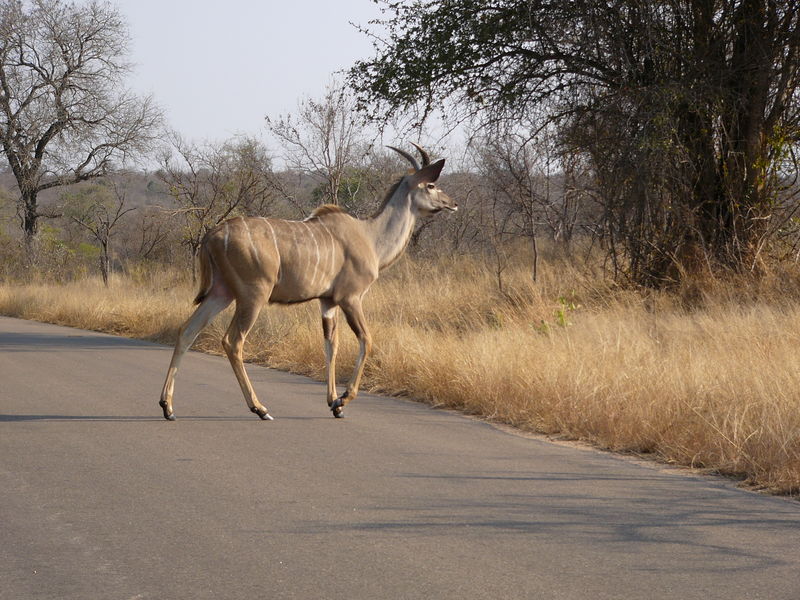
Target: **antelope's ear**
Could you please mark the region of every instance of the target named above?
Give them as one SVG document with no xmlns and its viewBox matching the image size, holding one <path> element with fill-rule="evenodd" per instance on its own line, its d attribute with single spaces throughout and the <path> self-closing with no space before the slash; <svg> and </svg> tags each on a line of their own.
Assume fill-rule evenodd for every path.
<svg viewBox="0 0 800 600">
<path fill-rule="evenodd" d="M 412 185 L 418 185 L 421 183 L 431 183 L 436 181 L 439 177 L 445 163 L 445 159 L 441 159 L 420 169 L 412 175 Z"/>
</svg>

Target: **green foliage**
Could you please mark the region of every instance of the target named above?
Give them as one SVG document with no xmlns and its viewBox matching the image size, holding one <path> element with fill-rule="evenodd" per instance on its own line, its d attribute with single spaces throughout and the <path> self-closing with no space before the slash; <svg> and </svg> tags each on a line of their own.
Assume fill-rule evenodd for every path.
<svg viewBox="0 0 800 600">
<path fill-rule="evenodd" d="M 389 42 L 373 59 L 357 63 L 351 72 L 350 82 L 360 93 L 364 104 L 384 108 L 388 114 L 395 109 L 420 108 L 424 116 L 440 106 L 447 97 L 457 95 L 466 102 L 467 108 L 489 106 L 495 109 L 514 104 L 528 92 L 527 81 L 533 74 L 526 61 L 515 60 L 529 53 L 520 45 L 529 18 L 530 2 L 506 0 L 489 5 L 472 0 L 440 0 L 426 3 L 385 2 L 386 11 L 394 15 L 381 23 L 389 32 Z"/>
<path fill-rule="evenodd" d="M 563 295 L 558 298 L 558 306 L 553 312 L 552 321 L 547 321 L 543 319 L 537 324 L 532 325 L 533 330 L 539 334 L 548 335 L 551 333 L 553 327 L 562 328 L 570 327 L 572 324 L 570 317 L 573 313 L 581 308 L 581 305 L 576 302 L 575 297 L 575 292 L 571 291 L 568 297 Z"/>
<path fill-rule="evenodd" d="M 80 242 L 75 249 L 75 253 L 79 256 L 91 260 L 95 260 L 99 258 L 101 254 L 101 249 L 94 245 L 84 242 Z"/>
<path fill-rule="evenodd" d="M 554 313 L 554 322 L 561 327 L 567 327 L 571 325 L 569 318 L 569 314 L 580 308 L 580 305 L 574 301 L 574 292 L 571 293 L 571 300 L 564 296 L 558 298 L 559 306 Z"/>
<path fill-rule="evenodd" d="M 79 240 L 71 242 L 65 230 L 52 225 L 43 223 L 40 227 L 30 249 L 26 250 L 22 242 L 0 232 L 0 279 L 15 281 L 43 281 L 60 283 L 83 278 L 96 269 L 101 250 L 96 246 Z"/>
<path fill-rule="evenodd" d="M 61 237 L 61 230 L 55 227 L 45 224 L 40 227 L 38 234 L 38 243 L 39 249 L 45 253 L 50 254 L 64 253 L 68 254 L 74 252 Z"/>
<path fill-rule="evenodd" d="M 115 200 L 112 192 L 106 185 L 98 184 L 90 184 L 71 189 L 61 194 L 64 216 L 68 218 L 86 222 L 95 222 L 100 214 L 108 214 L 112 209 Z"/>
</svg>

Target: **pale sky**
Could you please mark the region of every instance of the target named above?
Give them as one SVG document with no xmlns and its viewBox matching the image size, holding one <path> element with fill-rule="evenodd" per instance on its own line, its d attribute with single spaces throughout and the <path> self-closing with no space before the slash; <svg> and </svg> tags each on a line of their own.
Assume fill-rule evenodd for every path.
<svg viewBox="0 0 800 600">
<path fill-rule="evenodd" d="M 372 45 L 368 38 L 349 23 L 365 24 L 380 15 L 379 8 L 369 0 L 112 0 L 127 19 L 132 40 L 130 59 L 136 65 L 128 84 L 135 92 L 152 95 L 165 112 L 170 126 L 188 139 L 220 141 L 237 134 L 265 137 L 264 117 L 293 112 L 302 97 L 320 98 L 335 71 L 350 67 L 356 60 L 372 55 Z"/>
</svg>

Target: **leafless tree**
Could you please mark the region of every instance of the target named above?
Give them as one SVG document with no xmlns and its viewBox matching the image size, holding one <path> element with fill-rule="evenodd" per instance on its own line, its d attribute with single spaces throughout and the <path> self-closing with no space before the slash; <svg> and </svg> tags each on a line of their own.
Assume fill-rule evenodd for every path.
<svg viewBox="0 0 800 600">
<path fill-rule="evenodd" d="M 486 176 L 486 180 L 498 200 L 499 206 L 520 235 L 534 239 L 540 230 L 569 253 L 580 211 L 580 196 L 566 186 L 565 165 L 560 154 L 556 151 L 552 140 L 545 136 L 531 137 L 525 129 L 505 128 L 482 137 L 473 146 L 478 169 Z"/>
<path fill-rule="evenodd" d="M 523 239 L 530 245 L 532 252 L 532 277 L 536 279 L 538 266 L 539 240 L 543 237 L 550 240 L 553 248 L 558 249 L 563 256 L 571 257 L 572 245 L 586 202 L 584 190 L 578 188 L 575 165 L 571 164 L 570 157 L 559 153 L 552 132 L 540 131 L 538 135 L 530 135 L 531 127 L 500 123 L 473 137 L 470 149 L 476 170 L 483 175 L 479 193 L 483 198 L 487 231 L 487 241 L 493 254 L 499 256 L 499 247 L 515 239 Z"/>
<path fill-rule="evenodd" d="M 326 203 L 339 204 L 343 196 L 358 194 L 358 179 L 347 179 L 348 173 L 361 164 L 369 148 L 365 133 L 363 117 L 357 112 L 355 100 L 344 86 L 334 82 L 328 86 L 322 99 L 317 100 L 309 98 L 299 101 L 297 113 L 282 115 L 276 118 L 266 117 L 267 127 L 283 149 L 287 167 L 310 175 L 320 184 L 322 192 L 320 200 Z"/>
<path fill-rule="evenodd" d="M 169 219 L 165 218 L 164 211 L 158 207 L 148 206 L 140 209 L 134 217 L 135 222 L 129 229 L 127 233 L 127 241 L 131 254 L 142 261 L 150 261 L 158 254 L 164 250 L 167 243 L 173 235 L 172 224 Z"/>
<path fill-rule="evenodd" d="M 89 233 L 92 239 L 100 245 L 99 265 L 104 284 L 108 288 L 111 264 L 110 251 L 112 234 L 119 224 L 124 216 L 137 208 L 126 206 L 126 184 L 117 180 L 109 179 L 99 183 L 62 194 L 62 199 L 65 204 L 64 213 L 72 221 Z"/>
<path fill-rule="evenodd" d="M 125 60 L 128 42 L 127 27 L 117 9 L 108 3 L 93 1 L 74 5 L 61 0 L 2 0 L 0 7 L 0 144 L 18 185 L 21 223 L 29 247 L 36 233 L 40 213 L 37 198 L 40 191 L 103 176 L 115 162 L 123 161 L 147 148 L 161 120 L 161 114 L 150 97 L 141 98 L 125 90 L 121 84 L 130 67 Z"/>
</svg>

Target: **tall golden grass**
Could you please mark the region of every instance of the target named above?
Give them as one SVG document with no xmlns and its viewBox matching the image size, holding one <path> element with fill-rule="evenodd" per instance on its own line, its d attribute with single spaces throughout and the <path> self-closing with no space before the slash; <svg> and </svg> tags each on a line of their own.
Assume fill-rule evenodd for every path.
<svg viewBox="0 0 800 600">
<path fill-rule="evenodd" d="M 642 293 L 618 289 L 607 280 L 557 260 L 541 266 L 539 280 L 533 283 L 523 262 L 506 268 L 501 292 L 492 264 L 479 259 L 458 257 L 427 261 L 402 260 L 373 287 L 364 305 L 376 344 L 365 373 L 365 388 L 401 395 L 535 431 L 588 441 L 616 451 L 646 453 L 671 463 L 703 468 L 742 478 L 750 485 L 777 493 L 798 494 L 800 483 L 800 278 L 791 273 L 725 282 L 708 280 L 675 293 Z M 0 286 L 0 313 L 169 343 L 190 311 L 194 289 L 175 273 L 161 272 L 141 279 L 116 278 L 108 291 L 98 279 L 59 286 L 37 284 Z M 318 307 L 314 304 L 265 309 L 247 342 L 248 360 L 321 378 L 324 366 Z M 202 334 L 195 347 L 216 353 L 230 315 L 223 314 Z M 357 348 L 347 327 L 341 330 L 340 376 L 347 378 Z"/>
</svg>

